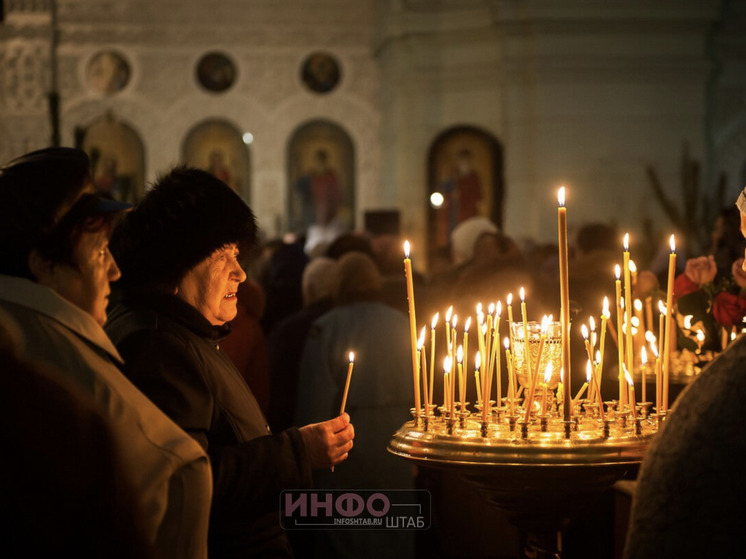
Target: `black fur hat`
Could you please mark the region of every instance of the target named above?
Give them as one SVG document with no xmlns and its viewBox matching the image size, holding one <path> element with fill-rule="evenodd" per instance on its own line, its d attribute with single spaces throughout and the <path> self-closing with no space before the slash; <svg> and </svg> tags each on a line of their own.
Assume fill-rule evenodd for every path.
<svg viewBox="0 0 746 559">
<path fill-rule="evenodd" d="M 88 156 L 82 150 L 61 147 L 37 150 L 14 159 L 0 167 L 0 252 L 3 256 L 0 271 L 6 274 L 24 277 L 32 277 L 28 268 L 28 255 L 44 236 L 48 234 L 73 205 L 90 181 Z"/>
<path fill-rule="evenodd" d="M 217 249 L 229 243 L 238 243 L 241 250 L 248 250 L 256 240 L 257 230 L 254 216 L 251 210 L 235 191 L 207 171 L 181 166 L 160 177 L 142 200 L 128 213 L 115 229 L 110 244 L 111 250 L 122 272 L 122 278 L 119 283 L 125 294 L 136 292 L 172 291 L 188 272 Z"/>
</svg>

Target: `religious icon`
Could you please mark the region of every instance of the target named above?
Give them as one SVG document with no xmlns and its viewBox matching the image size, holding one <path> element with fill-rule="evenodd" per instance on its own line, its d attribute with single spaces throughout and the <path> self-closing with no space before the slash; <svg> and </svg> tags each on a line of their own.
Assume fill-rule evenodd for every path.
<svg viewBox="0 0 746 559">
<path fill-rule="evenodd" d="M 198 81 L 205 89 L 216 93 L 225 91 L 233 85 L 236 77 L 236 67 L 232 60 L 225 54 L 218 52 L 212 52 L 203 56 L 198 63 L 196 71 Z"/>
<path fill-rule="evenodd" d="M 86 82 L 90 88 L 99 93 L 106 95 L 111 95 L 124 89 L 129 82 L 130 78 L 130 67 L 122 55 L 112 51 L 106 51 L 98 53 L 91 58 L 86 68 Z"/>
<path fill-rule="evenodd" d="M 302 65 L 301 74 L 302 79 L 308 88 L 317 93 L 327 93 L 336 87 L 340 79 L 340 70 L 339 65 L 335 58 L 328 54 L 323 52 L 317 52 L 308 56 L 304 61 Z"/>
</svg>

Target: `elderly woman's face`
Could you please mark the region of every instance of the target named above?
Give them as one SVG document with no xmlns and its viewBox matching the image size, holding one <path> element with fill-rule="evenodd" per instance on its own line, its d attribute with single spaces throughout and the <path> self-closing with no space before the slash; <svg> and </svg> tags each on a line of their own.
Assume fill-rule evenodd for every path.
<svg viewBox="0 0 746 559">
<path fill-rule="evenodd" d="M 230 243 L 215 251 L 186 274 L 178 286 L 176 295 L 194 307 L 213 325 L 221 325 L 235 318 L 237 311 L 237 295 L 238 285 L 247 278 L 237 259 L 239 251 L 235 243 Z"/>
<path fill-rule="evenodd" d="M 107 316 L 106 312 L 110 293 L 109 283 L 118 279 L 121 273 L 108 247 L 109 239 L 109 230 L 105 228 L 98 231 L 82 232 L 73 253 L 71 264 L 58 264 L 48 268 L 37 278 L 40 283 L 50 287 L 63 297 L 89 314 L 102 326 L 105 322 Z"/>
</svg>

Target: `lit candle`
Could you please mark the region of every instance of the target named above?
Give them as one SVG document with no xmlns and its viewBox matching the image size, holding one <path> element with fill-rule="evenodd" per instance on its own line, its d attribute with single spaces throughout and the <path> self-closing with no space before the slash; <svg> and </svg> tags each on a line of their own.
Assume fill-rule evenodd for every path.
<svg viewBox="0 0 746 559">
<path fill-rule="evenodd" d="M 604 418 L 604 405 L 601 393 L 602 362 L 597 363 L 597 371 L 593 383 L 595 390 L 596 401 L 598 402 L 600 418 L 603 422 Z"/>
<path fill-rule="evenodd" d="M 561 326 L 562 352 L 562 368 L 566 375 L 566 380 L 563 384 L 564 416 L 565 426 L 569 425 L 572 411 L 570 387 L 571 381 L 570 362 L 569 327 L 569 294 L 568 261 L 567 222 L 567 215 L 565 205 L 565 187 L 560 187 L 558 194 L 558 238 L 561 312 L 560 320 Z M 565 435 L 570 435 L 568 430 Z"/>
<path fill-rule="evenodd" d="M 549 361 L 546 368 L 544 373 L 543 394 L 541 415 L 546 416 L 547 407 L 548 391 L 548 384 L 551 379 L 552 372 L 551 361 Z"/>
<path fill-rule="evenodd" d="M 478 352 L 476 352 L 475 359 L 475 368 L 474 375 L 478 401 L 481 405 L 482 398 L 481 391 L 480 372 L 481 358 L 481 354 Z"/>
<path fill-rule="evenodd" d="M 528 398 L 524 403 L 524 407 L 526 410 L 525 420 L 528 421 L 533 403 L 533 399 L 538 380 L 539 370 L 543 351 L 546 339 L 546 334 L 549 323 L 549 318 L 545 315 L 542 321 L 539 347 L 535 369 L 533 372 L 533 376 L 529 375 L 528 379 L 531 379 L 530 389 Z M 525 351 L 528 352 L 528 345 L 527 343 Z"/>
<path fill-rule="evenodd" d="M 656 341 L 656 339 L 652 332 L 648 331 L 646 334 L 646 340 L 650 343 L 650 348 L 655 358 L 655 367 L 654 371 L 655 375 L 656 395 L 656 410 L 660 413 L 661 399 L 661 364 L 660 355 Z"/>
<path fill-rule="evenodd" d="M 463 346 L 463 370 L 468 373 L 468 335 L 471 322 L 471 315 L 466 320 L 464 325 Z"/>
<path fill-rule="evenodd" d="M 644 346 L 640 347 L 641 369 L 641 375 L 642 377 L 641 382 L 641 386 L 642 402 L 646 402 L 646 378 L 647 358 L 647 354 L 646 350 Z"/>
<path fill-rule="evenodd" d="M 429 415 L 429 401 L 428 378 L 425 345 L 425 340 L 426 326 L 423 326 L 421 333 L 418 339 L 418 349 L 420 357 L 420 373 L 422 377 L 423 401 L 424 413 L 427 418 Z"/>
<path fill-rule="evenodd" d="M 501 360 L 497 351 L 497 348 L 499 344 L 499 328 L 501 316 L 501 302 L 498 300 L 496 307 L 496 318 L 493 327 L 493 338 L 491 362 L 491 367 L 496 365 L 496 384 L 497 388 L 496 395 L 496 403 L 499 408 L 500 404 L 502 391 L 501 382 Z M 492 374 L 490 372 L 490 379 L 492 378 Z"/>
<path fill-rule="evenodd" d="M 531 379 L 532 366 L 531 368 L 530 342 L 528 332 L 527 316 L 525 298 L 525 291 L 524 287 L 521 287 L 519 292 L 521 301 L 521 311 L 523 327 L 524 349 L 524 359 L 525 371 L 528 379 Z"/>
<path fill-rule="evenodd" d="M 628 371 L 632 371 L 634 366 L 632 326 L 632 316 L 633 300 L 631 294 L 631 281 L 629 243 L 629 232 L 624 237 L 624 250 L 623 254 L 624 272 L 624 296 L 625 318 L 627 329 L 625 333 L 626 363 Z"/>
<path fill-rule="evenodd" d="M 509 347 L 513 348 L 513 330 L 512 325 L 514 321 L 513 319 L 512 302 L 513 297 L 511 292 L 506 296 L 506 301 L 508 320 L 508 334 L 511 346 Z"/>
<path fill-rule="evenodd" d="M 420 410 L 420 397 L 418 373 L 418 360 L 416 322 L 413 285 L 412 265 L 409 257 L 410 251 L 410 245 L 408 241 L 404 241 L 404 251 L 405 257 L 404 262 L 409 310 L 412 364 L 414 393 L 414 403 L 415 411 L 414 422 L 417 426 Z"/>
<path fill-rule="evenodd" d="M 465 410 L 465 387 L 463 377 L 464 377 L 463 362 L 464 353 L 463 346 L 459 345 L 457 352 L 457 365 L 459 384 L 459 391 L 461 406 L 461 412 L 463 413 Z"/>
<path fill-rule="evenodd" d="M 508 397 L 510 409 L 510 414 L 513 415 L 514 411 L 515 388 L 514 377 L 514 373 L 511 353 L 510 348 L 510 342 L 509 337 L 504 337 L 504 345 L 506 356 L 506 361 L 508 369 Z"/>
<path fill-rule="evenodd" d="M 640 352 L 640 348 L 645 344 L 644 336 L 645 328 L 644 328 L 643 305 L 642 301 L 639 299 L 635 299 L 633 303 L 634 316 L 633 319 L 633 326 L 637 329 L 637 333 L 635 337 L 635 342 L 636 346 L 635 351 L 635 355 Z"/>
<path fill-rule="evenodd" d="M 448 410 L 450 415 L 450 404 L 451 400 L 450 393 L 450 375 L 452 364 L 452 357 L 448 355 L 444 359 L 443 370 L 444 368 L 444 409 Z"/>
<path fill-rule="evenodd" d="M 630 406 L 632 410 L 633 418 L 637 419 L 636 401 L 633 380 L 626 368 L 624 372 L 626 381 L 628 383 L 628 387 Z"/>
<path fill-rule="evenodd" d="M 458 319 L 458 315 L 454 314 L 451 320 L 451 356 L 455 355 L 455 351 L 457 347 L 458 343 L 458 333 L 457 329 Z M 454 364 L 455 367 L 455 361 Z"/>
<path fill-rule="evenodd" d="M 446 312 L 445 317 L 446 336 L 447 348 L 447 353 L 452 356 L 451 326 L 450 325 L 453 309 L 450 305 Z"/>
<path fill-rule="evenodd" d="M 601 319 L 601 326 L 599 340 L 599 359 L 598 361 L 599 365 L 597 382 L 601 382 L 601 375 L 603 366 L 605 350 L 605 339 L 607 322 L 610 317 L 610 313 L 608 297 L 604 297 Z"/>
<path fill-rule="evenodd" d="M 352 373 L 354 364 L 354 353 L 350 351 L 349 356 L 349 362 L 346 380 L 340 410 L 340 416 L 345 410 L 347 397 Z"/>
<path fill-rule="evenodd" d="M 620 277 L 621 273 L 619 265 L 615 265 L 615 275 L 616 277 L 615 284 L 617 312 L 617 336 L 618 358 L 618 365 L 619 371 L 618 375 L 619 389 L 619 402 L 621 407 L 625 402 L 626 398 L 624 397 L 625 393 L 623 372 L 624 356 L 622 303 L 621 294 L 621 281 Z"/>
<path fill-rule="evenodd" d="M 486 364 L 480 369 L 480 394 L 482 394 L 479 400 L 482 400 L 484 396 L 482 391 L 483 383 L 482 379 L 486 374 L 486 365 L 487 361 L 486 357 L 485 342 L 484 338 L 485 332 L 484 315 L 480 313 L 477 317 L 477 322 L 478 342 L 480 357 L 480 363 Z M 479 403 L 483 405 L 483 402 Z"/>
<path fill-rule="evenodd" d="M 431 341 L 430 348 L 431 346 L 430 361 L 430 372 L 429 401 L 432 402 L 433 400 L 434 373 L 435 357 L 436 327 L 439 317 L 439 313 L 436 313 L 433 318 L 431 324 Z"/>
<path fill-rule="evenodd" d="M 666 316 L 664 349 L 663 358 L 663 397 L 662 404 L 664 409 L 668 410 L 669 396 L 670 361 L 671 351 L 671 342 L 673 334 L 673 323 L 672 318 L 674 313 L 673 302 L 673 297 L 676 263 L 675 238 L 673 233 L 670 238 L 670 248 L 667 290 L 666 303 Z"/>
</svg>

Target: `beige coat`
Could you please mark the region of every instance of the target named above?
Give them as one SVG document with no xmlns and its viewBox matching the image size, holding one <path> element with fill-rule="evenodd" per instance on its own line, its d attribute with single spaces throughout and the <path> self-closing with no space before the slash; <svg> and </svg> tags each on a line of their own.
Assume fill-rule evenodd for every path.
<svg viewBox="0 0 746 559">
<path fill-rule="evenodd" d="M 51 290 L 25 279 L 0 275 L 0 305 L 17 323 L 25 339 L 25 353 L 27 358 L 49 363 L 88 393 L 105 416 L 109 418 L 124 463 L 122 468 L 129 476 L 129 482 L 136 490 L 147 534 L 159 556 L 183 559 L 207 557 L 207 531 L 212 489 L 212 480 L 209 460 L 199 444 L 168 418 L 118 370 L 123 360 L 103 330 L 92 317 Z"/>
</svg>

